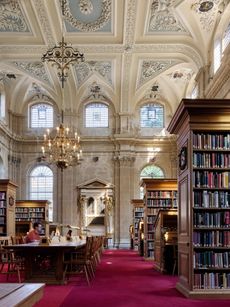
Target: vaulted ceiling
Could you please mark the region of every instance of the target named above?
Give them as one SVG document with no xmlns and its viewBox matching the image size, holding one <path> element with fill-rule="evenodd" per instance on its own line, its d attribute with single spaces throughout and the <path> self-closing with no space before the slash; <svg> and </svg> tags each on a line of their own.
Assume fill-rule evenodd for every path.
<svg viewBox="0 0 230 307">
<path fill-rule="evenodd" d="M 210 1 L 194 0 L 64 0 L 65 17 L 63 22 L 60 0 L 0 0 L 0 79 L 5 85 L 10 97 L 10 110 L 21 114 L 26 103 L 39 94 L 54 102 L 61 108 L 61 88 L 56 69 L 50 65 L 41 61 L 42 55 L 61 40 L 63 31 L 65 41 L 84 54 L 85 62 L 72 66 L 65 87 L 65 108 L 76 112 L 80 103 L 98 95 L 113 103 L 116 112 L 134 112 L 136 105 L 151 95 L 168 103 L 173 113 L 180 100 L 191 92 L 194 79 L 199 69 L 209 63 L 209 53 L 214 31 L 224 10 L 229 9 L 229 1 L 217 0 Z"/>
</svg>

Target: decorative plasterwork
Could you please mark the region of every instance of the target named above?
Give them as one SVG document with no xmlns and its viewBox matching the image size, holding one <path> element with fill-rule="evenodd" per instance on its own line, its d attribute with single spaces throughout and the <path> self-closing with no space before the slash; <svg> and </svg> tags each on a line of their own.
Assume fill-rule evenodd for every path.
<svg viewBox="0 0 230 307">
<path fill-rule="evenodd" d="M 30 31 L 19 4 L 18 1 L 1 0 L 0 3 L 0 31 L 3 32 L 30 32 Z"/>
<path fill-rule="evenodd" d="M 212 0 L 213 4 L 213 6 L 209 11 L 205 12 L 199 10 L 200 4 L 204 1 L 202 0 L 193 0 L 191 7 L 191 8 L 195 13 L 199 15 L 199 19 L 202 26 L 204 30 L 210 32 L 210 29 L 214 26 L 216 18 L 216 15 L 218 11 L 218 7 L 220 3 L 223 0 Z"/>
<path fill-rule="evenodd" d="M 32 62 L 34 63 L 28 62 L 13 62 L 13 64 L 19 68 L 21 70 L 29 74 L 35 78 L 37 78 L 41 80 L 49 83 L 49 79 L 46 73 L 43 63 L 39 62 Z"/>
<path fill-rule="evenodd" d="M 69 22 L 71 25 L 73 27 L 80 31 L 85 32 L 94 32 L 99 30 L 103 28 L 111 19 L 111 14 L 112 6 L 111 4 L 112 0 L 103 0 L 99 3 L 96 5 L 101 7 L 101 12 L 99 17 L 95 20 L 89 21 L 85 21 L 78 19 L 77 18 L 73 16 L 70 6 L 70 0 L 65 0 L 64 3 L 64 12 L 65 20 Z M 92 14 L 95 8 L 93 6 L 92 1 L 86 0 L 82 0 L 80 1 L 79 2 L 79 11 L 84 15 L 86 14 L 81 12 L 85 9 L 83 8 L 89 8 L 86 10 L 88 14 Z"/>
<path fill-rule="evenodd" d="M 112 81 L 112 76 L 111 78 L 112 72 L 112 63 L 108 61 L 89 61 L 87 62 L 81 63 L 77 65 L 74 66 L 77 78 L 79 85 L 80 85 L 90 76 L 96 72 L 98 74 L 108 83 L 113 86 Z"/>
<path fill-rule="evenodd" d="M 170 79 L 176 82 L 188 82 L 190 81 L 192 77 L 194 72 L 193 71 L 192 69 L 178 69 L 176 70 L 171 73 L 167 75 Z"/>
<path fill-rule="evenodd" d="M 127 6 L 127 11 L 125 12 L 127 17 L 127 21 L 125 27 L 126 25 L 124 41 L 125 49 L 127 52 L 131 50 L 134 43 L 135 30 L 136 14 L 135 16 L 137 0 L 129 0 Z"/>
<path fill-rule="evenodd" d="M 50 26 L 50 23 L 49 23 L 47 14 L 44 8 L 44 0 L 37 0 L 33 2 L 33 3 L 35 7 L 38 17 L 40 21 L 40 25 L 45 38 L 48 45 L 54 45 L 55 43 Z"/>
<path fill-rule="evenodd" d="M 179 63 L 179 61 L 177 60 L 170 60 L 172 59 L 167 60 L 163 60 L 159 59 L 160 60 L 143 60 L 141 65 L 140 74 L 138 79 L 137 88 L 147 81 L 155 77 L 164 71 L 175 65 Z"/>
<path fill-rule="evenodd" d="M 149 33 L 154 32 L 175 32 L 186 33 L 187 31 L 180 20 L 179 17 L 173 9 L 173 2 L 175 1 L 169 0 L 168 1 L 162 0 L 153 0 L 151 5 L 150 18 L 149 17 L 148 31 Z"/>
</svg>

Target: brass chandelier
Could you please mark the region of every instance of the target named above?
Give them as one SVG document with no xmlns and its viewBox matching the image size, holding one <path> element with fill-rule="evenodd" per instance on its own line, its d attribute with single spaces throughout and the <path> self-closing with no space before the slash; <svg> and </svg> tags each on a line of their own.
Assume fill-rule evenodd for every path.
<svg viewBox="0 0 230 307">
<path fill-rule="evenodd" d="M 79 63 L 84 61 L 84 55 L 70 45 L 64 41 L 63 28 L 63 20 L 62 22 L 62 41 L 57 45 L 47 51 L 42 57 L 43 62 L 51 63 L 52 65 L 57 67 L 58 71 L 58 76 L 61 83 L 62 93 L 62 101 L 61 122 L 59 126 L 55 130 L 51 132 L 47 128 L 47 132 L 44 136 L 44 143 L 42 147 L 42 152 L 44 160 L 50 163 L 55 165 L 62 170 L 70 166 L 77 164 L 80 160 L 82 156 L 82 152 L 80 144 L 80 138 L 77 132 L 71 133 L 70 128 L 64 126 L 64 113 L 63 109 L 64 103 L 64 83 L 67 79 L 70 65 Z M 66 0 L 62 0 L 61 4 L 62 12 L 62 16 L 64 20 L 64 4 Z"/>
</svg>

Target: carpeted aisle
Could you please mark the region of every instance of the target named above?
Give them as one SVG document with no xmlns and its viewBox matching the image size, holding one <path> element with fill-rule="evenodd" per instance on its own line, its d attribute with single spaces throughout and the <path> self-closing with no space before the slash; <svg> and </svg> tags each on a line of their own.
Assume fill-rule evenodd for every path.
<svg viewBox="0 0 230 307">
<path fill-rule="evenodd" d="M 183 296 L 174 288 L 177 281 L 177 277 L 163 275 L 153 270 L 151 262 L 144 261 L 136 252 L 128 250 L 105 250 L 101 264 L 97 267 L 96 277 L 92 282 L 91 287 L 88 287 L 84 279 L 71 279 L 71 282 L 65 286 L 46 286 L 43 299 L 34 306 L 39 307 L 45 307 L 43 306 L 53 307 L 57 306 L 64 307 L 78 306 L 79 307 L 156 307 L 160 306 L 165 307 L 190 307 L 194 306 L 203 307 L 215 307 L 230 306 L 230 300 L 195 300 L 187 299 Z"/>
</svg>

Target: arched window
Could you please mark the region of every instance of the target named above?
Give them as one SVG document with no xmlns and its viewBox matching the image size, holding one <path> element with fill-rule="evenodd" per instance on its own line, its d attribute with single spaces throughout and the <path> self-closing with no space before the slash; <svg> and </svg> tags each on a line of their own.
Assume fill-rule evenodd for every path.
<svg viewBox="0 0 230 307">
<path fill-rule="evenodd" d="M 85 108 L 85 127 L 88 128 L 93 128 L 108 127 L 108 107 L 106 104 L 100 103 L 89 103 Z"/>
<path fill-rule="evenodd" d="M 2 118 L 0 119 L 5 118 L 5 95 L 3 91 L 0 91 L 0 118 Z"/>
<path fill-rule="evenodd" d="M 153 165 L 147 165 L 147 166 L 143 168 L 140 174 L 140 181 L 143 178 L 164 178 L 165 176 L 163 171 L 160 167 Z M 143 194 L 143 187 L 141 187 L 140 190 L 140 198 L 142 199 L 144 195 Z"/>
<path fill-rule="evenodd" d="M 214 47 L 213 58 L 214 64 L 213 69 L 214 73 L 217 71 L 221 64 L 221 61 L 224 51 L 229 44 L 230 42 L 230 22 L 227 27 L 222 36 L 218 37 L 214 42 Z"/>
<path fill-rule="evenodd" d="M 37 166 L 30 172 L 29 177 L 29 199 L 34 200 L 47 200 L 50 202 L 49 209 L 49 220 L 52 221 L 53 219 L 53 173 L 51 169 L 49 167 L 45 166 Z"/>
<path fill-rule="evenodd" d="M 152 104 L 147 104 L 141 107 L 140 110 L 140 126 L 143 128 L 163 128 L 164 124 L 164 108 L 162 105 L 158 104 L 150 103 Z"/>
<path fill-rule="evenodd" d="M 40 104 L 35 104 L 30 107 L 30 127 L 33 128 L 52 128 L 53 126 L 53 108 L 51 105 L 43 103 L 38 103 Z"/>
</svg>

